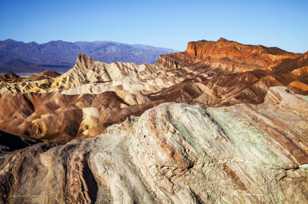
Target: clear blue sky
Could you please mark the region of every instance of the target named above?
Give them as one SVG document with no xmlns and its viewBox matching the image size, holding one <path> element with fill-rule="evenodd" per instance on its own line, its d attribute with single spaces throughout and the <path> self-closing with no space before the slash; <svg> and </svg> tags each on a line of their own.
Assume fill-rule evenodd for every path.
<svg viewBox="0 0 308 204">
<path fill-rule="evenodd" d="M 187 41 L 204 39 L 215 40 L 220 37 L 253 44 L 264 44 L 270 46 L 276 46 L 293 51 L 302 52 L 308 49 L 308 0 L 258 0 L 254 1 L 246 0 L 126 0 L 0 0 L 0 40 L 10 38 L 27 42 L 31 41 L 44 42 L 55 40 L 80 41 L 109 40 L 130 43 L 140 43 L 171 48 L 182 51 L 186 46 Z"/>
</svg>

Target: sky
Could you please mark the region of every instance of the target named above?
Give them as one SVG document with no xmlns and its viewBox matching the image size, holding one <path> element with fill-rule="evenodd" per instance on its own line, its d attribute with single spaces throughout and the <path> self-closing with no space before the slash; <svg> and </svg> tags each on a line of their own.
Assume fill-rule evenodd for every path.
<svg viewBox="0 0 308 204">
<path fill-rule="evenodd" d="M 308 0 L 261 0 L 255 1 L 241 0 L 123 0 L 0 0 L 0 41 L 8 38 L 27 42 L 34 41 L 41 43 L 53 40 L 78 41 L 114 41 L 135 44 L 144 44 L 170 48 L 177 50 L 184 50 L 188 41 L 205 39 L 210 40 L 215 40 L 221 37 L 249 44 L 261 44 L 269 46 L 276 46 L 290 51 L 303 52 L 308 50 Z"/>
</svg>

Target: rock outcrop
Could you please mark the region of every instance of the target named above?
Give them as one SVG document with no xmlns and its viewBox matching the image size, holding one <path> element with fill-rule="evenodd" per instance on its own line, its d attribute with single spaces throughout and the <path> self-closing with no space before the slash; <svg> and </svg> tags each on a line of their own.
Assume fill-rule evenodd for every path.
<svg viewBox="0 0 308 204">
<path fill-rule="evenodd" d="M 189 43 L 185 52 L 162 56 L 156 64 L 106 63 L 96 61 L 84 55 L 80 55 L 72 69 L 61 75 L 49 73 L 35 75 L 29 78 L 8 77 L 0 81 L 0 192 L 0 203 L 274 203 L 308 203 L 308 111 L 307 54 L 292 53 L 276 48 L 269 48 L 262 46 L 245 45 L 220 38 L 217 42 L 203 41 Z M 3 137 L 11 137 L 7 142 L 3 142 Z"/>
<path fill-rule="evenodd" d="M 42 143 L 7 155 L 1 166 L 0 176 L 3 202 L 13 201 L 17 203 L 37 202 L 44 203 L 181 203 L 306 203 L 308 190 L 307 153 L 307 146 L 302 146 L 303 142 L 307 142 L 307 138 L 297 137 L 300 132 L 307 135 L 308 131 L 307 126 L 296 123 L 302 116 L 297 116 L 282 109 L 275 109 L 275 114 L 267 112 L 267 108 L 271 108 L 271 96 L 269 95 L 268 104 L 258 108 L 262 113 L 255 112 L 255 108 L 244 105 L 237 105 L 233 107 L 211 108 L 204 108 L 182 104 L 164 104 L 147 111 L 139 118 L 133 118 L 120 124 L 109 127 L 105 133 L 95 138 L 74 140 L 66 144 L 53 147 Z M 285 124 L 284 129 L 277 129 L 281 125 L 281 119 L 275 119 L 275 123 L 270 119 L 279 113 L 285 117 L 291 116 L 293 122 Z M 276 94 L 285 94 L 283 89 L 273 90 Z M 285 106 L 293 106 L 283 99 L 282 102 Z M 295 132 L 288 132 L 292 126 Z"/>
<path fill-rule="evenodd" d="M 188 43 L 186 51 L 178 53 L 163 55 L 159 61 L 169 61 L 168 58 L 170 58 L 170 61 L 175 60 L 177 63 L 181 64 L 189 62 L 190 64 L 195 63 L 201 63 L 219 67 L 229 71 L 239 71 L 239 72 L 252 70 L 259 69 L 270 70 L 274 66 L 281 63 L 283 60 L 290 59 L 294 59 L 300 56 L 300 54 L 293 53 L 282 50 L 278 48 L 272 47 L 267 47 L 259 45 L 247 45 L 239 43 L 234 41 L 230 41 L 223 38 L 221 38 L 217 41 L 208 41 L 204 40 L 200 41 L 193 41 Z M 186 60 L 190 58 L 190 61 Z"/>
<path fill-rule="evenodd" d="M 251 71 L 261 70 L 271 77 L 294 90 L 302 93 L 307 94 L 308 88 L 307 83 L 303 82 L 302 80 L 307 73 L 307 69 L 303 69 L 308 65 L 308 53 L 302 54 L 289 52 L 273 47 L 267 47 L 259 45 L 247 45 L 221 38 L 217 41 L 201 41 L 189 42 L 186 51 L 182 52 L 164 55 L 162 55 L 156 63 L 171 67 L 181 67 L 186 66 L 193 70 L 206 69 L 212 70 L 215 68 L 217 72 L 230 73 L 239 73 Z M 301 73 L 301 76 L 300 76 L 291 72 Z M 302 71 L 296 72 L 297 69 L 302 70 Z"/>
</svg>

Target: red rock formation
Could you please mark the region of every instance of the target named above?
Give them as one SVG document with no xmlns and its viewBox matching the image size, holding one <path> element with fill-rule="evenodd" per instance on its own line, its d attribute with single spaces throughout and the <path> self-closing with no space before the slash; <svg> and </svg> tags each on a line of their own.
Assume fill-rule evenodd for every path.
<svg viewBox="0 0 308 204">
<path fill-rule="evenodd" d="M 256 69 L 272 70 L 272 67 L 280 64 L 283 60 L 288 59 L 295 59 L 301 55 L 282 50 L 278 48 L 271 47 L 271 48 L 258 45 L 247 45 L 238 43 L 238 42 L 226 40 L 226 39 L 221 38 L 217 41 L 205 41 L 207 40 L 188 42 L 187 48 L 185 52 L 172 54 L 162 55 L 158 62 L 168 61 L 169 57 L 171 62 L 173 60 L 180 64 L 184 65 L 189 64 L 200 63 L 223 68 L 227 69 L 229 71 L 246 71 Z"/>
<path fill-rule="evenodd" d="M 285 85 L 300 93 L 307 94 L 308 92 L 308 87 L 304 79 L 307 72 L 303 67 L 308 66 L 308 53 L 302 54 L 288 52 L 274 47 L 267 47 L 259 45 L 247 45 L 221 38 L 217 41 L 208 41 L 204 40 L 200 41 L 189 42 L 186 51 L 182 52 L 164 55 L 157 61 L 158 64 L 162 64 L 167 66 L 184 67 L 188 67 L 193 70 L 199 69 L 218 70 L 223 73 L 230 72 L 234 73 L 251 71 L 256 70 L 261 70 L 266 71 L 268 76 L 272 77 L 280 83 Z M 289 73 L 296 69 L 300 69 L 303 71 L 298 71 L 296 76 Z"/>
<path fill-rule="evenodd" d="M 274 47 L 270 48 L 259 45 L 246 45 L 220 38 L 217 42 L 209 41 L 201 41 L 189 42 L 185 53 L 189 55 L 206 61 L 207 60 L 215 62 L 216 61 L 220 61 L 228 63 L 230 61 L 239 66 L 246 66 L 258 68 L 260 69 L 265 68 L 270 68 L 284 59 L 290 59 L 294 58 L 299 55 L 292 53 Z"/>
</svg>

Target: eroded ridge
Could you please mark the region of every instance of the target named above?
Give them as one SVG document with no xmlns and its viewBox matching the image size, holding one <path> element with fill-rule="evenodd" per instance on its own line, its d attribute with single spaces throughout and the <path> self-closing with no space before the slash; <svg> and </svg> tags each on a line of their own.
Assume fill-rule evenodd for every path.
<svg viewBox="0 0 308 204">
<path fill-rule="evenodd" d="M 102 63 L 81 54 L 72 69 L 61 75 L 49 71 L 23 78 L 13 74 L 0 77 L 0 121 L 1 137 L 12 137 L 5 145 L 0 146 L 0 198 L 3 203 L 197 203 L 308 203 L 308 141 L 307 54 L 292 53 L 276 48 L 242 44 L 224 39 L 216 41 L 204 41 L 190 42 L 185 52 L 164 55 L 154 64 L 137 65 L 130 63 Z M 9 141 L 16 141 L 19 145 L 15 146 Z"/>
</svg>

